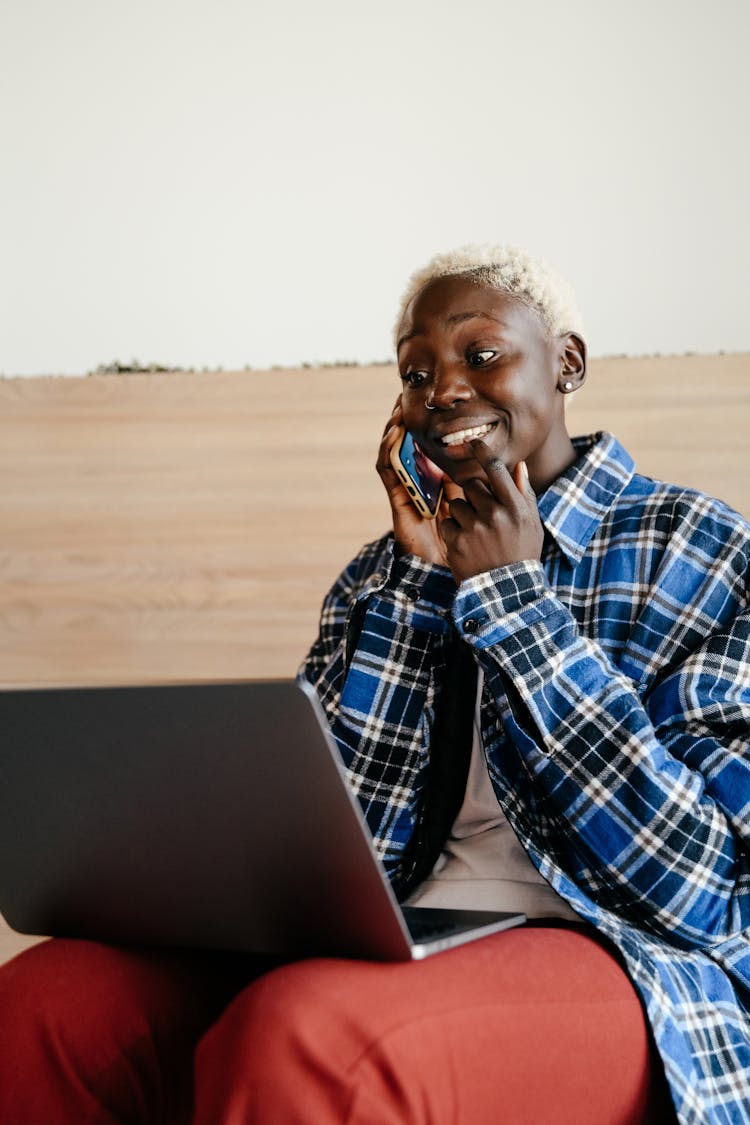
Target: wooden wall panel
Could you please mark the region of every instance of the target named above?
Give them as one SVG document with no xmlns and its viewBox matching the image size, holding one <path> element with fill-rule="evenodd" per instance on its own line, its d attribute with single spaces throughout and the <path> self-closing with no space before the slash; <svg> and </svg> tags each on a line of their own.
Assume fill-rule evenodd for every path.
<svg viewBox="0 0 750 1125">
<path fill-rule="evenodd" d="M 388 509 L 373 467 L 379 435 L 399 387 L 392 367 L 228 374 L 134 375 L 0 380 L 0 683 L 96 683 L 292 675 L 315 632 L 319 603 L 330 582 L 361 543 L 387 527 Z M 750 515 L 750 472 L 746 453 L 750 395 L 750 356 L 593 361 L 587 387 L 569 404 L 570 431 L 612 428 L 633 451 L 642 470 L 707 489 Z"/>
</svg>

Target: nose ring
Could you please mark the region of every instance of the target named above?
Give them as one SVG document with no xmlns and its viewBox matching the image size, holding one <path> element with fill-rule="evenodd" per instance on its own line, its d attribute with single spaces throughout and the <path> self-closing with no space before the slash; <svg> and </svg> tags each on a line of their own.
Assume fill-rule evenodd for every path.
<svg viewBox="0 0 750 1125">
<path fill-rule="evenodd" d="M 426 401 L 425 402 L 425 409 L 431 411 L 432 411 L 436 410 L 436 406 Z"/>
</svg>

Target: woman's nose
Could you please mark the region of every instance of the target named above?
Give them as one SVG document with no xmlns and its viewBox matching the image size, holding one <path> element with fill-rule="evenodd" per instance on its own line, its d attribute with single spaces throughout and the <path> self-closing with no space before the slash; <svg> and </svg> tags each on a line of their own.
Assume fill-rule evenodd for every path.
<svg viewBox="0 0 750 1125">
<path fill-rule="evenodd" d="M 427 401 L 433 408 L 446 409 L 458 402 L 471 397 L 474 392 L 471 384 L 465 373 L 460 370 L 457 365 L 445 365 L 435 370 L 433 377 L 433 382 L 427 397 Z"/>
</svg>

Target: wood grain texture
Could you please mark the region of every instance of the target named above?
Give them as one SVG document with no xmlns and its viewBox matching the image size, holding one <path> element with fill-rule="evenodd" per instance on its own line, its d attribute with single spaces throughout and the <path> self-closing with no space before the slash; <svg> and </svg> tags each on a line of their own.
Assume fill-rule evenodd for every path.
<svg viewBox="0 0 750 1125">
<path fill-rule="evenodd" d="M 388 507 L 373 467 L 380 434 L 399 388 L 395 369 L 384 367 L 275 372 L 107 376 L 0 380 L 0 684 L 116 683 L 293 675 L 314 635 L 321 599 L 334 577 L 364 541 L 380 534 L 388 525 Z M 750 472 L 746 447 L 750 411 L 750 356 L 594 360 L 587 385 L 569 404 L 570 432 L 612 429 L 635 456 L 641 471 L 717 494 L 750 517 Z M 25 943 L 0 922 L 0 961 Z"/>
<path fill-rule="evenodd" d="M 359 546 L 388 526 L 388 509 L 373 467 L 380 432 L 399 387 L 393 368 L 379 367 L 230 374 L 139 375 L 0 380 L 0 683 L 111 683 L 196 678 L 282 676 L 293 674 L 315 632 L 320 601 L 330 582 Z M 593 361 L 588 384 L 568 408 L 571 432 L 611 428 L 634 453 L 642 471 L 705 489 L 750 515 L 750 472 L 745 451 L 750 397 L 750 356 Z"/>
</svg>

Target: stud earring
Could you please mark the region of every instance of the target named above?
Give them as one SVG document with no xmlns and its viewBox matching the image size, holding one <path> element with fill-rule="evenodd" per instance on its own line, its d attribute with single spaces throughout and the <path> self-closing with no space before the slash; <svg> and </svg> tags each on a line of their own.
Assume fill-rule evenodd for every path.
<svg viewBox="0 0 750 1125">
<path fill-rule="evenodd" d="M 570 381 L 566 381 L 563 386 L 564 391 L 566 392 L 570 392 L 573 388 L 573 383 Z"/>
</svg>

